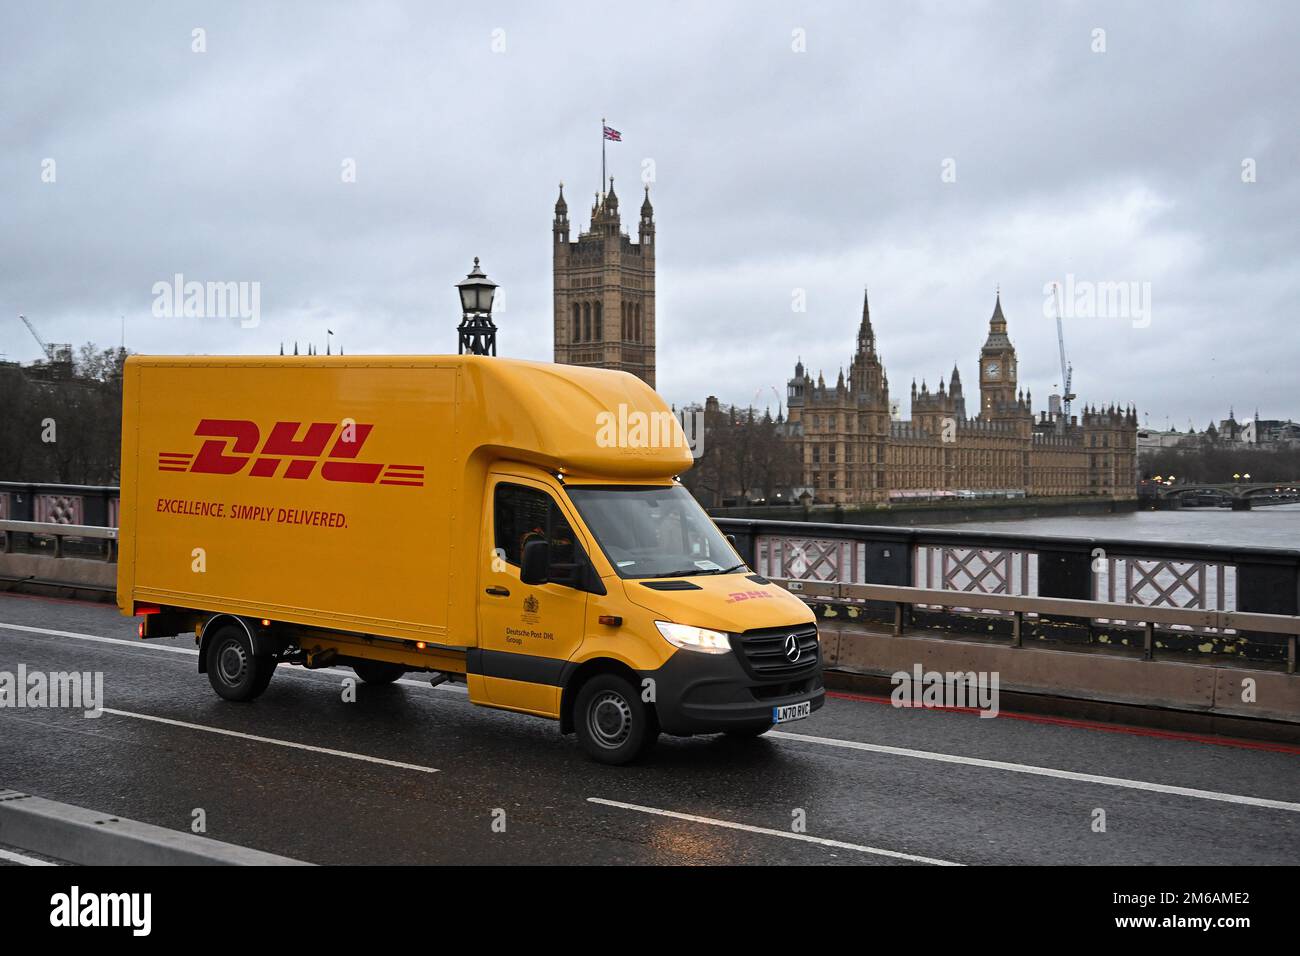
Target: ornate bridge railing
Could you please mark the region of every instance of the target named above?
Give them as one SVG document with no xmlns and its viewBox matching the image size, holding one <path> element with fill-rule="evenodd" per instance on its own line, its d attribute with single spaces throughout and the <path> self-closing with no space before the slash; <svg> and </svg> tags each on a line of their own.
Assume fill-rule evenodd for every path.
<svg viewBox="0 0 1300 956">
<path fill-rule="evenodd" d="M 736 538 L 742 554 L 756 571 L 774 579 L 807 583 L 891 585 L 970 595 L 962 604 L 908 604 L 907 621 L 942 629 L 1017 634 L 1029 639 L 1169 649 L 1277 661 L 1286 660 L 1286 642 L 1277 635 L 1231 627 L 1241 616 L 1206 614 L 1198 624 L 1176 623 L 1178 615 L 1155 625 L 1154 644 L 1144 622 L 1113 617 L 1016 612 L 996 597 L 1051 598 L 1098 602 L 1135 607 L 1290 615 L 1300 612 L 1300 551 L 1093 538 L 1062 537 L 988 532 L 723 518 L 716 523 Z M 51 555 L 113 557 L 112 541 L 77 531 L 89 527 L 116 528 L 118 516 L 118 488 L 0 482 L 0 522 L 37 522 L 39 526 L 10 525 L 1 545 L 6 550 L 31 550 Z M 811 585 L 805 598 L 827 617 L 892 619 L 898 612 L 899 602 L 816 598 Z M 66 534 L 53 534 L 52 526 L 71 526 Z"/>
<path fill-rule="evenodd" d="M 96 486 L 38 483 L 0 482 L 0 520 L 12 520 L 107 527 L 118 527 L 119 489 L 115 486 Z"/>
<path fill-rule="evenodd" d="M 29 553 L 57 557 L 92 557 L 116 560 L 116 532 L 119 514 L 119 489 L 114 486 L 95 486 L 37 483 L 0 482 L 0 553 Z"/>
<path fill-rule="evenodd" d="M 947 629 L 999 633 L 1024 624 L 1027 639 L 1155 648 L 1285 661 L 1288 642 L 1281 636 L 1233 629 L 1231 615 L 1173 616 L 1155 624 L 1154 641 L 1138 617 L 1076 616 L 1030 613 L 1020 618 L 1001 601 L 980 601 L 980 596 L 1038 597 L 1103 602 L 1109 615 L 1119 606 L 1296 615 L 1300 598 L 1300 551 L 1291 550 L 970 531 L 718 518 L 719 527 L 735 537 L 742 554 L 760 574 L 785 581 L 833 584 L 893 585 L 971 595 L 963 606 L 914 603 L 907 608 L 910 623 Z M 803 595 L 823 616 L 888 620 L 898 608 L 866 598 L 852 601 L 816 597 L 830 591 L 812 586 Z"/>
</svg>

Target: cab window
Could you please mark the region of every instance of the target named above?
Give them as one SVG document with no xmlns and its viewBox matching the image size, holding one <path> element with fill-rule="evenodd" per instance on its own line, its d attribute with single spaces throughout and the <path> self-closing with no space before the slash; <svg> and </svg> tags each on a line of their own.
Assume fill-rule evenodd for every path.
<svg viewBox="0 0 1300 956">
<path fill-rule="evenodd" d="M 548 493 L 534 488 L 504 483 L 496 486 L 494 497 L 494 546 L 509 564 L 519 567 L 524 547 L 528 541 L 536 539 L 549 541 L 552 564 L 566 564 L 575 562 L 576 549 L 574 533 L 563 513 Z"/>
</svg>

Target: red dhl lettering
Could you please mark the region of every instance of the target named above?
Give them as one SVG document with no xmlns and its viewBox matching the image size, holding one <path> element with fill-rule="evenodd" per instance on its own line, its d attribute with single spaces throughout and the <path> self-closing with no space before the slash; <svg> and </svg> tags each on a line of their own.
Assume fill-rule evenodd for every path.
<svg viewBox="0 0 1300 956">
<path fill-rule="evenodd" d="M 388 464 L 358 461 L 363 447 L 374 428 L 373 424 L 338 424 L 327 422 L 275 422 L 264 442 L 258 424 L 247 420 L 205 418 L 199 421 L 193 435 L 206 439 L 197 452 L 159 452 L 158 470 L 231 476 L 246 471 L 253 477 L 306 480 L 316 473 L 318 464 L 320 477 L 327 481 L 423 487 L 424 465 Z"/>
</svg>

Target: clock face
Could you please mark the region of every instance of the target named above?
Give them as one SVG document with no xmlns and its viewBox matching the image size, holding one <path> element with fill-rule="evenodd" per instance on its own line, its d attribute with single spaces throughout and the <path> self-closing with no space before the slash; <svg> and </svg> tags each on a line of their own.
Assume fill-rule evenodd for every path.
<svg viewBox="0 0 1300 956">
<path fill-rule="evenodd" d="M 1000 370 L 1000 363 L 996 361 L 991 361 L 986 363 L 985 367 L 987 376 L 993 378 L 998 377 Z"/>
</svg>

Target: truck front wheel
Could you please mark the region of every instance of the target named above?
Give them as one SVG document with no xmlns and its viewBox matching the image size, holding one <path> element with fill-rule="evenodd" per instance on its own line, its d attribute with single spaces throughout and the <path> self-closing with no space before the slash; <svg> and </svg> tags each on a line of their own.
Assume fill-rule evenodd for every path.
<svg viewBox="0 0 1300 956">
<path fill-rule="evenodd" d="M 248 637 L 242 629 L 232 624 L 222 627 L 208 642 L 206 668 L 210 683 L 218 695 L 228 700 L 240 702 L 250 701 L 261 695 L 268 686 L 277 663 L 273 658 L 254 655 Z"/>
<path fill-rule="evenodd" d="M 363 682 L 370 684 L 391 684 L 404 675 L 406 669 L 402 665 L 383 661 L 363 660 L 357 660 L 350 663 L 353 669 Z"/>
<path fill-rule="evenodd" d="M 600 674 L 587 681 L 582 687 L 575 702 L 575 728 L 581 746 L 588 755 L 601 763 L 616 765 L 629 763 L 650 750 L 656 741 L 659 731 L 656 715 L 651 707 L 641 700 L 630 682 L 614 674 Z"/>
</svg>

